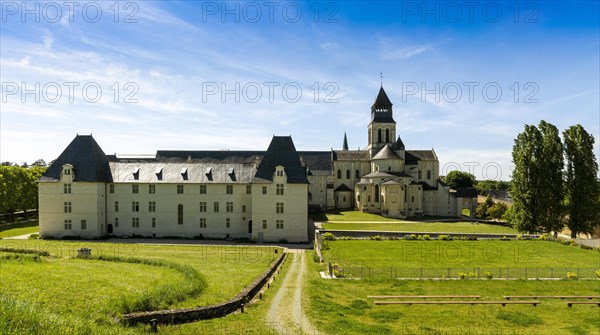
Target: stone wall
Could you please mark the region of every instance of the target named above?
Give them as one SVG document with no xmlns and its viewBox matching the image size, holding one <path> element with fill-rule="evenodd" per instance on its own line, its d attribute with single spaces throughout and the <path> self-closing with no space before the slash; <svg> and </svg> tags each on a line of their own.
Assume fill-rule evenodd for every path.
<svg viewBox="0 0 600 335">
<path fill-rule="evenodd" d="M 129 325 L 134 325 L 138 323 L 150 323 L 154 318 L 158 324 L 177 324 L 193 322 L 199 320 L 203 320 L 221 317 L 228 315 L 239 309 L 253 298 L 262 288 L 268 282 L 271 277 L 283 263 L 288 254 L 282 252 L 281 256 L 271 264 L 269 268 L 251 284 L 244 289 L 228 301 L 214 305 L 191 308 L 143 312 L 127 314 L 122 317 L 122 323 Z"/>
</svg>

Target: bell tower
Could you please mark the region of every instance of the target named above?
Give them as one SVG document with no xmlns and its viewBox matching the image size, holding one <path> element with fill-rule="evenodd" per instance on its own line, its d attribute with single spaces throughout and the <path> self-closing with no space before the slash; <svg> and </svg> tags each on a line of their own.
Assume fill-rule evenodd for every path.
<svg viewBox="0 0 600 335">
<path fill-rule="evenodd" d="M 396 123 L 393 118 L 392 104 L 385 91 L 381 85 L 381 87 L 374 103 L 371 108 L 371 120 L 368 126 L 368 148 L 370 156 L 372 157 L 383 147 L 388 143 L 391 147 L 396 140 Z"/>
</svg>

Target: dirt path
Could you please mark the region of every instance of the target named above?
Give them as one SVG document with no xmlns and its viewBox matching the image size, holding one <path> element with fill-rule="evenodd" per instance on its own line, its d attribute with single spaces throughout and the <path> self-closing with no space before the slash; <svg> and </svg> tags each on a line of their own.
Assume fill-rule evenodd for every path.
<svg viewBox="0 0 600 335">
<path fill-rule="evenodd" d="M 284 278 L 280 288 L 273 299 L 272 304 L 267 314 L 267 321 L 272 328 L 281 334 L 316 334 L 321 334 L 310 323 L 303 311 L 302 296 L 302 286 L 306 269 L 306 264 L 304 250 L 295 249 L 288 249 L 290 266 Z"/>
</svg>

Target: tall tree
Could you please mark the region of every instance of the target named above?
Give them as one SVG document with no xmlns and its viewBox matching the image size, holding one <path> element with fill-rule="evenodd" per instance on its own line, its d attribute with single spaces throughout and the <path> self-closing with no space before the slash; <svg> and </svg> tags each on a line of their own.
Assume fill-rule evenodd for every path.
<svg viewBox="0 0 600 335">
<path fill-rule="evenodd" d="M 561 142 L 559 130 L 553 125 L 542 120 L 538 127 L 542 136 L 541 150 L 539 160 L 540 169 L 543 174 L 539 184 L 538 197 L 540 197 L 542 210 L 539 219 L 539 223 L 545 232 L 560 232 L 564 226 L 563 215 L 564 211 L 563 202 L 563 170 L 564 166 L 563 151 L 563 145 Z"/>
<path fill-rule="evenodd" d="M 471 187 L 475 184 L 476 180 L 472 174 L 465 172 L 455 170 L 448 173 L 448 175 L 444 178 L 444 182 L 452 188 L 455 189 L 461 187 Z"/>
<path fill-rule="evenodd" d="M 571 237 L 575 238 L 578 233 L 591 233 L 594 229 L 596 225 L 600 224 L 599 218 L 600 212 L 598 200 L 599 196 L 599 185 L 597 181 L 598 165 L 593 151 L 594 141 L 594 137 L 586 132 L 582 126 L 578 124 L 567 129 L 563 133 L 565 145 L 564 152 L 566 161 L 565 186 L 565 197 L 567 217 L 567 224 L 571 231 Z"/>
</svg>

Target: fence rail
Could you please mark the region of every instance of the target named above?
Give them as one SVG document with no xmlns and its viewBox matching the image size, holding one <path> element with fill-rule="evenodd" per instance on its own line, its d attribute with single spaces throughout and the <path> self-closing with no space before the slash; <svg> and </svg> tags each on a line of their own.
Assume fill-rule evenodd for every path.
<svg viewBox="0 0 600 335">
<path fill-rule="evenodd" d="M 493 268 L 485 267 L 458 267 L 436 268 L 413 268 L 393 267 L 379 268 L 352 266 L 345 266 L 340 264 L 332 266 L 332 272 L 338 277 L 358 279 L 568 279 L 568 273 L 576 274 L 570 279 L 598 279 L 597 268 L 581 268 L 559 267 L 546 268 L 532 267 L 519 268 L 509 267 L 497 267 Z"/>
</svg>

